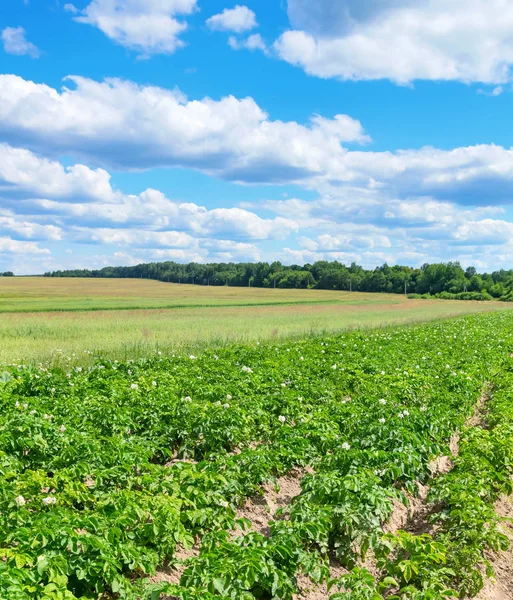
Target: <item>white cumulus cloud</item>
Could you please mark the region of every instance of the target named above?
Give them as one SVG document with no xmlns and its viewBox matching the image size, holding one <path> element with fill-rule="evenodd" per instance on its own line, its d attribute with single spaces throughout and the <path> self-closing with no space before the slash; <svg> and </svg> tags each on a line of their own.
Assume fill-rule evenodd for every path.
<svg viewBox="0 0 513 600">
<path fill-rule="evenodd" d="M 389 79 L 402 84 L 417 80 L 450 80 L 496 84 L 506 83 L 511 80 L 510 70 L 513 63 L 513 4 L 502 0 L 430 0 L 423 2 L 408 0 L 374 0 L 334 2 L 330 0 L 288 0 L 289 17 L 293 28 L 283 33 L 275 43 L 275 49 L 283 60 L 301 67 L 309 74 L 324 78 L 336 78 L 352 80 L 373 79 Z"/>
<path fill-rule="evenodd" d="M 42 225 L 36 222 L 31 221 L 16 215 L 9 211 L 2 210 L 0 213 L 0 234 L 14 236 L 28 240 L 37 240 L 60 241 L 62 238 L 63 232 L 60 227 L 53 225 Z"/>
<path fill-rule="evenodd" d="M 231 9 L 225 9 L 220 13 L 213 16 L 206 20 L 207 26 L 211 29 L 221 31 L 232 31 L 238 33 L 242 33 L 251 30 L 258 26 L 255 13 L 247 7 L 242 5 L 238 5 Z"/>
<path fill-rule="evenodd" d="M 270 53 L 264 40 L 260 34 L 253 34 L 244 39 L 239 39 L 234 36 L 230 36 L 228 42 L 231 48 L 234 50 L 246 49 L 252 51 L 260 50 L 265 54 Z"/>
<path fill-rule="evenodd" d="M 1 32 L 1 38 L 4 50 L 7 53 L 20 56 L 25 55 L 31 56 L 33 58 L 39 58 L 40 53 L 37 47 L 26 39 L 26 33 L 23 27 L 6 27 Z"/>
<path fill-rule="evenodd" d="M 48 257 L 51 251 L 38 245 L 40 241 L 71 245 L 79 256 L 85 245 L 102 249 L 96 258 L 87 250 L 92 265 L 122 264 L 134 256 L 142 260 L 216 261 L 271 260 L 276 259 L 276 240 L 282 240 L 284 249 L 279 258 L 289 263 L 322 260 L 354 261 L 369 267 L 387 261 L 414 264 L 451 258 L 472 262 L 472 257 L 479 255 L 482 265 L 502 264 L 513 255 L 512 232 L 513 225 L 504 218 L 505 210 L 497 206 L 464 207 L 453 202 L 424 197 L 400 199 L 385 187 L 360 188 L 340 186 L 330 193 L 308 201 L 295 198 L 261 202 L 252 207 L 248 205 L 209 209 L 196 203 L 172 200 L 160 191 L 150 188 L 139 194 L 129 194 L 112 188 L 109 173 L 78 164 L 65 167 L 59 163 L 4 144 L 0 148 L 0 241 L 0 263 L 6 270 L 13 266 L 20 272 L 58 268 L 62 263 L 50 258 L 43 263 L 31 258 L 29 270 L 22 260 L 24 255 Z M 494 262 L 499 251 L 505 256 L 503 262 Z"/>
<path fill-rule="evenodd" d="M 49 255 L 51 250 L 44 248 L 40 248 L 37 243 L 14 240 L 7 237 L 0 237 L 0 254 L 7 253 L 23 255 L 40 255 L 42 254 Z"/>
<path fill-rule="evenodd" d="M 32 194 L 43 196 L 77 198 L 101 198 L 105 200 L 111 199 L 114 194 L 110 184 L 110 174 L 102 169 L 91 169 L 84 165 L 76 165 L 64 168 L 60 163 L 40 157 L 23 148 L 15 148 L 0 142 L 0 185 L 6 189 L 13 188 Z"/>
<path fill-rule="evenodd" d="M 106 243 L 129 243 L 138 239 L 164 246 L 176 246 L 178 240 L 205 239 L 240 241 L 251 240 L 284 239 L 299 229 L 296 221 L 279 216 L 274 218 L 262 218 L 253 212 L 239 207 L 208 209 L 198 204 L 173 201 L 158 190 L 148 189 L 138 195 L 125 194 L 112 188 L 109 173 L 102 170 L 93 170 L 84 165 L 78 164 L 64 168 L 60 163 L 40 157 L 27 150 L 14 148 L 4 144 L 0 148 L 0 198 L 9 210 L 21 210 L 36 217 L 55 220 L 61 223 L 60 227 L 45 226 L 36 230 L 40 233 L 45 232 L 47 238 L 60 239 L 61 227 L 71 227 L 79 223 L 85 233 L 88 229 L 103 232 L 90 240 Z M 9 212 L 0 223 L 30 238 L 28 224 L 14 222 Z"/>
<path fill-rule="evenodd" d="M 184 45 L 179 36 L 186 30 L 187 25 L 184 20 L 176 17 L 191 15 L 196 9 L 196 0 L 92 0 L 84 9 L 79 16 L 73 16 L 75 21 L 95 26 L 116 43 L 136 51 L 144 57 L 154 54 L 171 54 Z M 77 15 L 77 10 L 74 5 L 66 5 L 65 9 Z"/>
<path fill-rule="evenodd" d="M 219 99 L 187 100 L 179 91 L 140 85 L 116 79 L 101 82 L 79 77 L 67 78 L 71 85 L 61 91 L 11 75 L 0 75 L 0 136 L 17 146 L 19 142 L 35 151 L 54 154 L 69 153 L 118 168 L 148 168 L 160 166 L 176 166 L 194 168 L 233 181 L 270 183 L 302 180 L 314 174 L 321 174 L 343 160 L 345 152 L 341 146 L 342 142 L 364 143 L 369 139 L 359 122 L 346 115 L 336 115 L 333 121 L 315 117 L 306 126 L 293 121 L 272 121 L 266 112 L 250 97 L 241 99 L 230 96 Z"/>
<path fill-rule="evenodd" d="M 347 115 L 335 115 L 332 119 L 314 114 L 306 124 L 289 121 L 274 120 L 251 98 L 240 99 L 230 96 L 219 99 L 188 100 L 179 91 L 140 85 L 116 79 L 100 82 L 78 77 L 71 78 L 71 86 L 60 91 L 10 75 L 0 75 L 0 136 L 12 146 L 24 146 L 47 156 L 70 155 L 82 160 L 119 169 L 146 169 L 158 167 L 182 167 L 195 169 L 226 180 L 248 184 L 297 183 L 326 195 L 346 189 L 358 196 L 377 192 L 383 197 L 405 199 L 420 197 L 472 205 L 498 205 L 513 202 L 513 149 L 491 144 L 483 144 L 446 150 L 429 147 L 392 151 L 380 151 L 349 149 L 348 144 L 368 144 L 372 141 L 359 121 Z M 60 182 L 65 187 L 73 184 L 75 169 L 84 169 L 89 181 L 83 192 L 91 189 L 97 195 L 96 186 L 109 193 L 109 174 L 104 170 L 81 166 L 66 170 L 55 164 L 40 166 L 39 187 L 49 180 Z M 16 161 L 22 151 L 5 151 L 6 161 L 0 168 L 6 178 L 16 182 Z"/>
</svg>

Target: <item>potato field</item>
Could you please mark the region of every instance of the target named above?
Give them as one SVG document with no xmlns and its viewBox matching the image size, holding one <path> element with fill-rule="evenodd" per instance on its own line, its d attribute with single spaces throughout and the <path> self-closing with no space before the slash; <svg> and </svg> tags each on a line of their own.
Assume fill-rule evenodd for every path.
<svg viewBox="0 0 513 600">
<path fill-rule="evenodd" d="M 509 530 L 498 507 L 513 491 L 513 313 L 499 312 L 411 326 L 278 341 L 258 341 L 214 347 L 196 353 L 158 352 L 147 358 L 121 362 L 98 358 L 93 365 L 58 367 L 46 365 L 10 365 L 0 377 L 0 599 L 7 600 L 179 599 L 184 600 L 322 599 L 341 600 L 431 600 L 475 597 L 494 574 L 495 559 L 509 548 Z"/>
</svg>

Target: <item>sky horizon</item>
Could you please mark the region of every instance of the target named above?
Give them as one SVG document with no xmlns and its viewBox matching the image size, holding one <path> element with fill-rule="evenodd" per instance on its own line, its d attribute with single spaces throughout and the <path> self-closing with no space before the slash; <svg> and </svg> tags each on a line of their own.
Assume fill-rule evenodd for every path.
<svg viewBox="0 0 513 600">
<path fill-rule="evenodd" d="M 222 262 L 279 261 L 291 265 L 332 259 L 371 268 L 386 263 L 418 267 L 425 263 L 454 261 L 485 271 L 513 268 L 513 213 L 512 209 L 513 151 L 508 123 L 513 95 L 513 4 L 501 0 L 316 0 L 238 1 L 216 0 L 11 0 L 0 12 L 0 270 L 24 274 L 171 260 L 178 262 Z"/>
</svg>

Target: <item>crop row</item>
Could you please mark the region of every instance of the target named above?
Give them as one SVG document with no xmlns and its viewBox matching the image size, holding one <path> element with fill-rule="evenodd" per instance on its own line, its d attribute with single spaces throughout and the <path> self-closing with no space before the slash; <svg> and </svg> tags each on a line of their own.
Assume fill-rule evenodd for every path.
<svg viewBox="0 0 513 600">
<path fill-rule="evenodd" d="M 513 346 L 512 317 L 504 313 L 370 333 L 356 333 L 271 344 L 235 345 L 198 355 L 156 356 L 150 360 L 122 363 L 99 360 L 93 367 L 66 370 L 18 366 L 3 375 L 0 392 L 0 599 L 33 600 L 158 597 L 163 590 L 180 598 L 292 598 L 300 571 L 319 583 L 329 577 L 329 559 L 335 557 L 349 572 L 332 586 L 334 598 L 376 598 L 408 588 L 405 598 L 438 598 L 444 594 L 475 593 L 482 583 L 478 576 L 485 547 L 497 547 L 505 543 L 496 525 L 493 504 L 499 493 L 509 491 L 509 399 L 497 373 L 505 372 Z M 249 498 L 262 492 L 262 486 L 296 467 L 309 467 L 301 482 L 302 493 L 271 523 L 269 536 L 241 529 L 236 510 Z M 430 483 L 439 521 L 435 538 L 405 533 L 384 536 L 382 528 L 397 501 L 418 490 L 417 483 Z M 187 561 L 179 586 L 150 584 L 150 578 L 159 568 L 175 566 L 177 549 L 199 543 L 199 553 Z M 497 382 L 490 410 L 490 429 L 464 427 L 486 381 Z M 450 436 L 462 428 L 461 450 L 452 472 L 431 482 L 430 460 L 449 451 Z M 379 578 L 361 567 L 362 558 L 371 549 L 378 563 Z M 470 485 L 476 485 L 483 504 L 478 528 Z M 490 539 L 473 538 L 482 530 Z M 487 468 L 492 455 L 494 470 Z"/>
</svg>

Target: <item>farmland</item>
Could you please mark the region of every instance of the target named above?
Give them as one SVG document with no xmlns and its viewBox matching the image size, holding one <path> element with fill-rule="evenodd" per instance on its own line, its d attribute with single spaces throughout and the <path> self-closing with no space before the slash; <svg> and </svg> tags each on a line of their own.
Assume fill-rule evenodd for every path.
<svg viewBox="0 0 513 600">
<path fill-rule="evenodd" d="M 0 379 L 0 597 L 16 600 L 181 598 L 186 599 L 376 600 L 389 599 L 432 600 L 447 597 L 475 597 L 492 573 L 491 552 L 505 552 L 510 539 L 497 511 L 510 493 L 513 470 L 513 313 L 504 311 L 402 327 L 210 346 L 195 352 L 158 351 L 145 358 L 124 361 L 99 359 L 93 364 L 63 368 L 42 365 L 9 367 Z"/>
<path fill-rule="evenodd" d="M 508 304 L 496 302 L 465 302 L 434 300 L 411 300 L 396 294 L 355 293 L 319 290 L 286 290 L 178 285 L 146 280 L 57 278 L 2 278 L 0 282 L 0 363 L 56 361 L 63 355 L 68 362 L 81 364 L 93 354 L 121 360 L 152 355 L 158 350 L 254 340 L 276 339 L 285 336 L 321 334 L 359 327 L 373 327 L 422 321 L 471 313 L 510 309 Z"/>
</svg>

